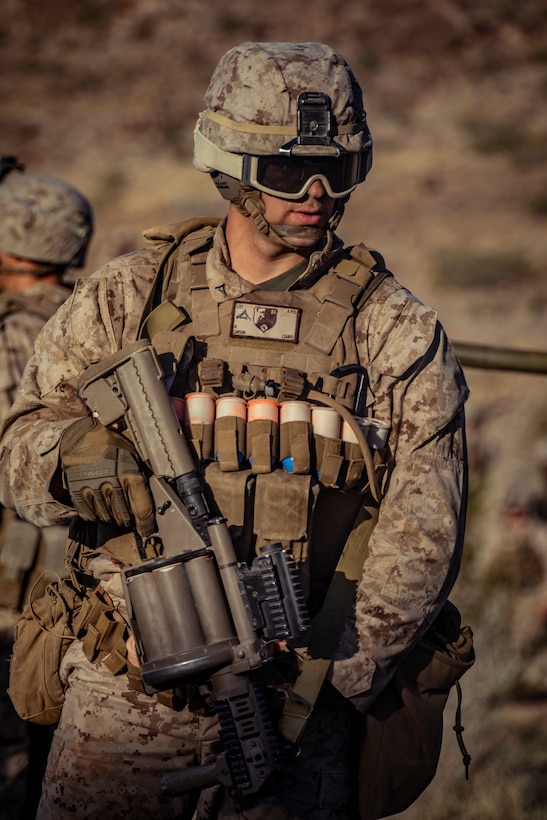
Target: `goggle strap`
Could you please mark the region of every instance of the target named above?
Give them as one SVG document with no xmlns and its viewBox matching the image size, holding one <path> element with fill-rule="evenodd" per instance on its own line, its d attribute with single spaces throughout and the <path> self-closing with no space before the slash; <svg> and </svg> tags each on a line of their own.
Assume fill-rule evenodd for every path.
<svg viewBox="0 0 547 820">
<path fill-rule="evenodd" d="M 219 171 L 238 180 L 242 180 L 243 170 L 243 155 L 235 154 L 228 152 L 222 150 L 209 140 L 197 129 L 194 131 L 195 145 L 195 153 L 200 162 L 214 170 Z"/>
</svg>

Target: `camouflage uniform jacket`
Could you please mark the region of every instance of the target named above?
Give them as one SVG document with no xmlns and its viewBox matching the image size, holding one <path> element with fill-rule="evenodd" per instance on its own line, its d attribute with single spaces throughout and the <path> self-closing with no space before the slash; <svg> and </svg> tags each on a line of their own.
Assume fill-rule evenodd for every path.
<svg viewBox="0 0 547 820">
<path fill-rule="evenodd" d="M 390 276 L 368 300 L 356 318 L 355 335 L 361 363 L 367 370 L 375 416 L 391 422 L 390 449 L 392 456 L 379 517 L 358 594 L 354 617 L 348 622 L 333 664 L 332 680 L 336 687 L 360 709 L 364 711 L 390 678 L 396 661 L 431 624 L 457 578 L 462 544 L 466 486 L 466 462 L 463 409 L 468 392 L 461 369 L 436 315 Z M 2 434 L 0 454 L 2 501 L 41 526 L 74 518 L 76 512 L 56 499 L 49 490 L 59 469 L 58 443 L 64 429 L 86 413 L 74 386 L 81 369 L 104 358 L 137 338 L 141 318 L 162 255 L 168 255 L 180 225 L 146 232 L 154 241 L 146 248 L 111 261 L 88 278 L 77 282 L 74 293 L 40 335 L 36 350 Z M 254 289 L 223 262 L 229 258 L 221 223 L 207 257 L 207 278 L 212 299 L 218 303 Z M 317 262 L 315 255 L 295 286 L 304 287 Z"/>
<path fill-rule="evenodd" d="M 20 293 L 5 292 L 0 295 L 0 422 L 5 419 L 13 401 L 26 364 L 34 352 L 34 342 L 46 321 L 68 297 L 70 291 L 62 285 L 42 284 L 38 283 Z"/>
<path fill-rule="evenodd" d="M 44 324 L 67 298 L 70 292 L 64 285 L 38 283 L 22 291 L 5 292 L 0 295 L 0 423 L 7 417 L 27 363 L 34 351 L 34 342 Z M 64 574 L 64 552 L 66 537 L 66 527 L 48 528 L 47 536 L 41 535 L 27 522 L 20 521 L 15 515 L 0 507 L 0 606 L 10 613 L 7 617 L 12 632 L 14 615 L 26 600 L 34 581 L 45 567 Z"/>
</svg>

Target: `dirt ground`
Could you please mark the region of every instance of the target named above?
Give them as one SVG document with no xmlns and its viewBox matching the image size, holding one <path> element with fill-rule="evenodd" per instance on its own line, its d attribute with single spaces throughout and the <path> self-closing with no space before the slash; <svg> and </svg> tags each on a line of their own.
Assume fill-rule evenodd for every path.
<svg viewBox="0 0 547 820">
<path fill-rule="evenodd" d="M 225 207 L 209 179 L 191 167 L 192 131 L 212 69 L 224 50 L 244 40 L 318 40 L 332 44 L 348 59 L 362 85 L 375 145 L 374 167 L 366 183 L 353 194 L 339 232 L 347 242 L 362 242 L 382 252 L 395 275 L 424 301 L 436 308 L 452 340 L 547 352 L 545 263 L 547 252 L 547 16 L 540 0 L 413 0 L 279 1 L 273 6 L 250 0 L 78 0 L 4 0 L 0 31 L 0 150 L 17 154 L 30 170 L 56 174 L 76 184 L 93 202 L 97 227 L 85 274 L 117 254 L 138 246 L 143 228 L 204 214 L 222 214 Z M 522 532 L 511 529 L 507 519 L 507 493 L 516 486 L 529 499 L 540 479 L 540 457 L 547 435 L 547 374 L 465 368 L 472 392 L 469 403 L 472 486 L 466 559 L 453 596 L 476 634 L 478 661 L 463 681 L 465 738 L 472 756 L 471 779 L 466 783 L 453 733 L 453 701 L 447 709 L 447 732 L 438 777 L 417 804 L 401 816 L 423 820 L 547 817 L 547 699 L 547 675 L 537 672 L 533 687 L 522 673 L 537 665 L 546 672 L 547 616 L 538 602 L 547 586 L 546 521 L 525 519 L 537 572 L 524 584 L 499 568 L 522 565 Z"/>
</svg>

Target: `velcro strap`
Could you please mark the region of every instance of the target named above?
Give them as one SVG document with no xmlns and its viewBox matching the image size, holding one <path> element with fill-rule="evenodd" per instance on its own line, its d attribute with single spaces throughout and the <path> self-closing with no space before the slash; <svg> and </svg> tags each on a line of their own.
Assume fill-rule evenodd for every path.
<svg viewBox="0 0 547 820">
<path fill-rule="evenodd" d="M 82 642 L 84 655 L 90 660 L 95 660 L 97 646 L 100 640 L 100 634 L 94 625 L 89 624 L 82 638 Z"/>
<path fill-rule="evenodd" d="M 147 317 L 143 325 L 149 338 L 153 338 L 159 331 L 169 331 L 173 330 L 188 319 L 187 314 L 178 307 L 172 301 L 165 301 L 152 310 Z"/>
<path fill-rule="evenodd" d="M 362 268 L 362 263 L 355 258 L 351 257 L 339 259 L 334 268 L 335 272 L 340 274 L 341 276 L 346 277 L 355 276 L 358 271 Z M 370 254 L 370 262 L 369 269 L 376 262 Z"/>
<path fill-rule="evenodd" d="M 379 265 L 383 266 L 384 264 L 383 260 L 377 252 L 371 253 L 367 247 L 362 242 L 352 248 L 351 257 L 355 259 L 365 266 L 366 269 L 370 271 L 374 269 Z"/>
<path fill-rule="evenodd" d="M 329 374 L 321 374 L 322 387 L 322 391 L 327 394 L 339 398 L 344 398 L 347 388 L 347 380 L 336 376 L 332 376 Z"/>
<path fill-rule="evenodd" d="M 352 489 L 360 480 L 363 473 L 365 464 L 363 458 L 357 458 L 348 460 L 344 483 L 344 489 Z"/>
<path fill-rule="evenodd" d="M 85 655 L 91 660 L 94 660 L 97 655 L 102 652 L 109 652 L 113 651 L 118 647 L 125 645 L 125 641 L 123 636 L 125 631 L 125 624 L 114 620 L 105 613 L 101 613 L 96 623 L 89 623 L 83 636 L 82 641 Z"/>
<path fill-rule="evenodd" d="M 97 644 L 98 649 L 106 651 L 111 651 L 114 649 L 118 639 L 120 630 L 123 632 L 125 628 L 125 625 L 113 619 L 107 613 L 102 612 L 96 625 L 97 631 L 99 635 L 99 641 Z"/>
</svg>

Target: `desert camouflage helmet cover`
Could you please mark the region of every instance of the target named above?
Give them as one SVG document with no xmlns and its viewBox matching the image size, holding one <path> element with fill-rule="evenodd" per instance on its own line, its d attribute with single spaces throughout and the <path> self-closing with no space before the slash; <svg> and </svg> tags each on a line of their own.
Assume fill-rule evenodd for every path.
<svg viewBox="0 0 547 820">
<path fill-rule="evenodd" d="M 76 188 L 61 180 L 44 174 L 32 173 L 22 173 L 16 171 L 8 174 L 0 185 L 0 251 L 26 259 L 62 266 L 82 267 L 85 262 L 85 256 L 93 228 L 93 217 L 90 203 Z"/>
<path fill-rule="evenodd" d="M 372 139 L 367 126 L 361 88 L 346 61 L 332 47 L 316 42 L 294 43 L 262 43 L 246 42 L 228 51 L 217 64 L 204 99 L 207 107 L 199 116 L 195 131 L 194 165 L 201 171 L 219 170 L 229 173 L 228 168 L 218 168 L 213 151 L 209 156 L 206 148 L 211 145 L 217 149 L 217 160 L 225 153 L 258 155 L 276 155 L 281 147 L 297 136 L 297 98 L 302 91 L 321 92 L 328 95 L 332 103 L 332 143 L 350 152 L 366 152 L 371 157 Z M 311 146 L 308 153 L 317 153 Z"/>
</svg>

